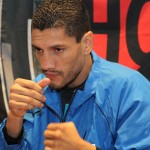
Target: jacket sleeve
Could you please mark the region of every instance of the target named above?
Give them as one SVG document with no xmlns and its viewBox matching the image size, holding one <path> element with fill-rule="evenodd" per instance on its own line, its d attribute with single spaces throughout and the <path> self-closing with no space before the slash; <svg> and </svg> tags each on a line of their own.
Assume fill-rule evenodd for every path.
<svg viewBox="0 0 150 150">
<path fill-rule="evenodd" d="M 7 119 L 5 119 L 0 125 L 0 150 L 29 150 L 30 148 L 30 144 L 26 142 L 28 141 L 25 140 L 25 136 L 23 136 L 27 134 L 23 134 L 21 141 L 17 144 L 10 145 L 6 143 L 8 142 L 6 141 L 3 133 L 3 129 L 5 125 Z"/>
<path fill-rule="evenodd" d="M 3 133 L 3 129 L 5 125 L 6 119 L 1 123 L 0 128 L 0 149 L 2 150 L 9 149 L 7 150 L 11 149 L 14 150 L 17 149 L 15 150 L 19 149 L 19 145 L 18 144 L 12 145 L 8 145 L 6 141 Z"/>
<path fill-rule="evenodd" d="M 116 120 L 117 124 L 116 129 L 116 133 L 115 148 L 119 150 L 125 150 L 134 149 L 139 150 L 143 149 L 147 150 L 150 149 L 150 116 L 149 118 L 150 112 L 150 82 L 143 77 L 143 76 L 135 74 L 137 76 L 133 76 L 125 82 L 124 87 L 123 89 L 122 87 L 121 93 L 119 98 L 120 100 L 118 104 L 118 108 L 116 108 L 117 112 L 116 113 Z"/>
<path fill-rule="evenodd" d="M 96 147 L 96 150 L 102 150 L 100 148 Z"/>
</svg>

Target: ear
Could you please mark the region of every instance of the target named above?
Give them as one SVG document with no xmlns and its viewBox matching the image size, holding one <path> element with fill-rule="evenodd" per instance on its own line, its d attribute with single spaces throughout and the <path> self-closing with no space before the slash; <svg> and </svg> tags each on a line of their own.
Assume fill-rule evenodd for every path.
<svg viewBox="0 0 150 150">
<path fill-rule="evenodd" d="M 84 54 L 87 55 L 89 55 L 93 48 L 93 44 L 94 40 L 93 37 L 93 33 L 94 32 L 90 31 L 86 33 L 85 33 L 83 37 L 82 38 L 82 39 L 81 43 L 82 41 L 82 46 L 84 50 Z"/>
</svg>

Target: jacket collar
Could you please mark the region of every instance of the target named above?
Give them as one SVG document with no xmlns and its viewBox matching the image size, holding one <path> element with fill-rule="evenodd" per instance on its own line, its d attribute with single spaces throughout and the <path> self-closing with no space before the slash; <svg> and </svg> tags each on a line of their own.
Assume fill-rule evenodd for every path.
<svg viewBox="0 0 150 150">
<path fill-rule="evenodd" d="M 74 98 L 75 99 L 76 99 L 75 103 L 72 104 L 72 107 L 77 108 L 85 102 L 91 97 L 95 94 L 98 84 L 100 76 L 100 68 L 99 70 L 100 66 L 99 68 L 100 64 L 100 60 L 99 58 L 93 50 L 91 54 L 92 55 L 93 63 L 90 73 L 85 83 L 85 85 L 83 91 L 82 90 L 78 90 Z"/>
<path fill-rule="evenodd" d="M 73 109 L 76 109 L 85 102 L 91 97 L 95 94 L 98 84 L 98 83 L 100 76 L 100 68 L 101 62 L 100 64 L 100 59 L 94 51 L 93 50 L 91 54 L 92 56 L 93 64 L 89 75 L 85 83 L 84 89 L 83 90 L 79 90 L 77 91 L 73 101 L 71 105 L 72 110 Z M 55 111 L 59 114 L 61 114 L 61 105 L 59 92 L 55 90 L 53 90 L 48 87 L 44 88 L 44 96 L 45 94 L 47 101 L 46 99 L 46 104 L 48 105 Z"/>
</svg>

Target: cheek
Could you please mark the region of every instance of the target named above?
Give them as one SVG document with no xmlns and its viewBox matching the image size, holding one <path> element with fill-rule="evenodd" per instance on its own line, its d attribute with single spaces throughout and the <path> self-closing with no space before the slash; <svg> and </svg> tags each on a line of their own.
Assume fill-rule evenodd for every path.
<svg viewBox="0 0 150 150">
<path fill-rule="evenodd" d="M 72 57 L 72 59 L 70 59 L 64 63 L 63 62 L 64 66 L 63 64 L 64 68 L 63 66 L 64 72 L 64 74 L 68 74 L 75 73 L 75 72 L 80 70 L 82 68 L 84 61 L 84 57 L 83 57 L 80 55 L 79 55 L 75 57 Z"/>
<path fill-rule="evenodd" d="M 37 64 L 41 66 L 39 67 L 43 67 L 43 63 L 42 65 L 43 62 L 41 58 L 37 56 L 36 57 L 35 63 L 39 63 Z"/>
<path fill-rule="evenodd" d="M 38 62 L 40 63 L 41 61 L 39 55 L 35 54 L 35 56 Z"/>
</svg>

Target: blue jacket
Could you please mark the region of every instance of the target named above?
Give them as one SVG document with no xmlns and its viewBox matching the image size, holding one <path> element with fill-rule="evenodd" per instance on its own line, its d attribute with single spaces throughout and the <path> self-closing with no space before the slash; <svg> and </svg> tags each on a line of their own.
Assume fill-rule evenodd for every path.
<svg viewBox="0 0 150 150">
<path fill-rule="evenodd" d="M 65 120 L 66 122 L 70 121 L 74 122 L 79 133 L 81 137 L 93 144 L 105 150 L 111 150 L 115 149 L 120 150 L 127 150 L 132 149 L 143 150 L 150 150 L 150 82 L 139 73 L 138 72 L 115 63 L 110 62 L 98 57 L 93 51 L 92 53 L 93 61 L 93 65 L 83 91 L 78 90 L 76 94 L 70 107 Z M 0 125 L 0 150 L 43 150 L 44 148 L 43 142 L 44 138 L 43 133 L 49 123 L 54 122 L 61 122 L 62 118 L 61 105 L 59 93 L 53 90 L 48 87 L 44 88 L 44 93 L 47 99 L 46 102 L 50 109 L 50 111 L 46 106 L 42 109 L 37 108 L 27 113 L 24 118 L 24 133 L 20 144 L 12 145 L 7 145 L 3 135 L 2 129 L 5 124 L 6 120 Z M 44 74 L 40 74 L 35 80 L 37 82 L 43 78 L 44 78 Z"/>
</svg>

